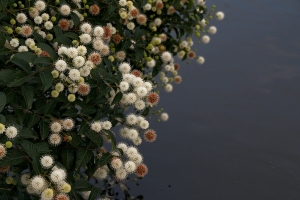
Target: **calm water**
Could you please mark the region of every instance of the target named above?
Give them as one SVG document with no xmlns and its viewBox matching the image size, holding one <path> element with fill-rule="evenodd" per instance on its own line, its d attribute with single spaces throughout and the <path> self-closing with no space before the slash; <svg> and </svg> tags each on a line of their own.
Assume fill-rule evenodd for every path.
<svg viewBox="0 0 300 200">
<path fill-rule="evenodd" d="M 225 21 L 212 23 L 218 27 L 218 34 L 213 36 L 209 45 L 201 45 L 197 47 L 199 52 L 207 59 L 205 65 L 200 66 L 195 63 L 188 65 L 182 65 L 180 72 L 184 80 L 182 84 L 177 86 L 171 94 L 163 94 L 160 104 L 170 115 L 170 120 L 166 123 L 152 123 L 152 127 L 158 132 L 158 140 L 152 144 L 145 143 L 140 147 L 150 171 L 148 176 L 140 182 L 140 187 L 133 187 L 134 194 L 143 194 L 146 200 L 163 199 L 180 200 L 184 199 L 223 200 L 231 199 L 248 200 L 292 200 L 300 199 L 300 55 L 300 0 L 288 0 L 284 1 L 276 0 L 207 0 L 217 5 L 217 10 L 225 11 Z"/>
</svg>

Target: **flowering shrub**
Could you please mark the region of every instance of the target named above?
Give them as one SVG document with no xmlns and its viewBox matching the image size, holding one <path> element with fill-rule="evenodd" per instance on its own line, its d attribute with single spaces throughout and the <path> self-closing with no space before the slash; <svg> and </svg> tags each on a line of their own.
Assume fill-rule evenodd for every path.
<svg viewBox="0 0 300 200">
<path fill-rule="evenodd" d="M 162 121 L 168 120 L 168 114 L 155 109 L 160 99 L 158 88 L 162 87 L 168 92 L 172 91 L 172 82 L 181 83 L 181 78 L 178 74 L 179 65 L 174 63 L 173 55 L 177 55 L 180 59 L 196 59 L 199 64 L 204 64 L 204 57 L 196 57 L 196 52 L 192 50 L 193 40 L 189 37 L 195 34 L 204 43 L 208 43 L 210 38 L 206 33 L 215 34 L 217 29 L 213 26 L 206 26 L 214 16 L 221 21 L 225 15 L 221 12 L 214 13 L 214 7 L 208 12 L 204 0 L 200 0 L 196 3 L 192 0 L 142 0 L 136 1 L 113 0 L 0 0 L 0 7 L 0 60 L 1 64 L 0 71 L 0 199 L 33 199 L 52 200 L 85 199 L 91 200 L 108 197 L 111 186 L 119 183 L 128 198 L 126 187 L 122 182 L 129 176 L 141 178 L 147 174 L 148 170 L 143 157 L 136 147 L 144 141 L 154 142 L 158 134 L 150 128 L 147 116 L 152 113 L 157 114 Z M 113 132 L 114 127 L 119 128 L 119 134 Z M 119 136 L 124 140 L 119 142 Z"/>
</svg>

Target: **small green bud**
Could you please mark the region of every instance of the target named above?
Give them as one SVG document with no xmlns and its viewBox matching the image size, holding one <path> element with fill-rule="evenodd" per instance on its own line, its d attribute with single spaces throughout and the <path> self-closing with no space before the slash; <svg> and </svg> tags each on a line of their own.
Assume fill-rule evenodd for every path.
<svg viewBox="0 0 300 200">
<path fill-rule="evenodd" d="M 15 3 L 14 2 L 13 7 L 17 7 L 17 4 Z"/>
<path fill-rule="evenodd" d="M 49 34 L 46 35 L 46 39 L 49 41 L 51 41 L 53 39 L 53 35 L 49 33 Z"/>
<path fill-rule="evenodd" d="M 68 141 L 72 141 L 72 136 L 68 136 Z"/>
<path fill-rule="evenodd" d="M 161 10 L 157 10 L 156 14 L 157 13 L 159 15 L 163 14 L 162 13 L 162 11 Z"/>
<path fill-rule="evenodd" d="M 22 4 L 22 2 L 20 1 L 18 1 L 18 4 Z"/>
<path fill-rule="evenodd" d="M 8 27 L 7 32 L 8 34 L 12 34 L 13 33 L 13 29 L 9 28 Z"/>
<path fill-rule="evenodd" d="M 158 60 L 159 58 L 159 56 L 155 56 L 155 60 Z"/>
<path fill-rule="evenodd" d="M 55 2 L 56 4 L 60 3 L 60 0 L 56 0 Z"/>
<path fill-rule="evenodd" d="M 11 19 L 10 22 L 12 25 L 16 24 L 16 20 L 15 19 Z"/>
<path fill-rule="evenodd" d="M 7 177 L 5 181 L 6 181 L 7 184 L 12 184 L 13 180 L 13 178 L 11 177 Z"/>
<path fill-rule="evenodd" d="M 12 142 L 8 141 L 5 143 L 6 148 L 11 148 L 12 146 Z"/>
<path fill-rule="evenodd" d="M 55 22 L 56 21 L 56 17 L 54 16 L 52 16 L 51 19 L 52 22 Z"/>
<path fill-rule="evenodd" d="M 53 77 L 54 78 L 58 78 L 59 74 L 60 73 L 56 70 L 53 70 L 51 73 Z"/>
<path fill-rule="evenodd" d="M 83 16 L 86 17 L 87 17 L 87 13 L 84 13 Z"/>
<path fill-rule="evenodd" d="M 15 181 L 14 179 L 12 182 L 13 185 L 16 185 L 17 183 L 16 179 Z"/>
<path fill-rule="evenodd" d="M 89 5 L 85 5 L 85 9 L 89 9 Z"/>
<path fill-rule="evenodd" d="M 83 0 L 83 3 L 86 4 L 87 2 L 87 0 Z"/>
<path fill-rule="evenodd" d="M 26 5 L 22 4 L 21 3 L 20 8 L 24 9 L 22 8 L 25 8 L 25 6 Z"/>
</svg>

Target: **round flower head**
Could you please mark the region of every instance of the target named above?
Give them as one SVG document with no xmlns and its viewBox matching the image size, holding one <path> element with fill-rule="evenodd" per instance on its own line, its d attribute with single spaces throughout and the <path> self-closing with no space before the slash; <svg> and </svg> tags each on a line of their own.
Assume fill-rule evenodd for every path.
<svg viewBox="0 0 300 200">
<path fill-rule="evenodd" d="M 115 173 L 116 179 L 120 181 L 125 180 L 127 176 L 127 173 L 125 169 L 123 168 L 119 168 L 121 169 L 117 169 Z"/>
<path fill-rule="evenodd" d="M 218 21 L 219 19 L 220 21 L 224 19 L 225 16 L 223 12 L 220 11 L 215 14 L 215 15 Z"/>
<path fill-rule="evenodd" d="M 45 13 L 44 12 L 41 16 L 43 20 L 44 21 L 48 21 L 50 17 L 49 14 Z"/>
<path fill-rule="evenodd" d="M 168 11 L 168 13 L 172 15 L 173 14 L 174 14 L 176 10 L 174 6 L 169 6 Z"/>
<path fill-rule="evenodd" d="M 126 154 L 129 158 L 134 155 L 138 153 L 138 150 L 134 147 L 131 146 L 130 148 L 129 146 L 126 152 Z"/>
<path fill-rule="evenodd" d="M 136 153 L 138 154 L 135 154 L 129 157 L 131 161 L 132 161 L 137 165 L 142 163 L 143 162 L 143 158 L 140 154 Z"/>
<path fill-rule="evenodd" d="M 81 68 L 80 68 L 79 72 L 80 70 L 80 74 L 82 77 L 86 77 L 90 75 L 90 68 L 86 66 L 85 66 Z"/>
<path fill-rule="evenodd" d="M 150 61 L 146 62 L 147 67 L 152 68 L 156 65 L 156 61 L 153 59 Z"/>
<path fill-rule="evenodd" d="M 18 23 L 22 23 L 22 24 L 26 22 L 27 20 L 27 16 L 23 13 L 18 13 L 16 17 L 16 19 Z"/>
<path fill-rule="evenodd" d="M 120 131 L 120 136 L 123 138 L 128 138 L 129 133 L 129 129 L 125 127 L 123 128 L 121 128 Z M 126 150 L 127 152 L 127 147 Z"/>
<path fill-rule="evenodd" d="M 136 164 L 135 163 L 131 161 L 127 161 L 124 166 L 126 171 L 129 173 L 133 173 L 134 172 L 136 168 Z"/>
<path fill-rule="evenodd" d="M 29 51 L 27 47 L 23 45 L 22 45 L 18 47 L 18 52 L 28 52 Z"/>
<path fill-rule="evenodd" d="M 105 121 L 101 123 L 103 124 L 102 125 L 103 129 L 108 130 L 110 130 L 112 126 L 111 122 L 109 121 Z"/>
<path fill-rule="evenodd" d="M 63 16 L 67 16 L 71 13 L 71 9 L 70 6 L 66 5 L 62 5 L 60 8 L 60 12 Z"/>
<path fill-rule="evenodd" d="M 142 87 L 138 87 L 136 92 L 139 97 L 143 97 L 147 95 L 148 91 L 145 87 L 141 86 Z"/>
<path fill-rule="evenodd" d="M 116 53 L 116 57 L 118 61 L 122 61 L 125 60 L 126 56 L 126 55 L 125 51 L 119 51 Z"/>
<path fill-rule="evenodd" d="M 52 156 L 48 155 L 45 155 L 41 157 L 40 161 L 43 168 L 48 169 L 52 167 L 54 163 L 54 160 Z"/>
<path fill-rule="evenodd" d="M 100 38 L 104 35 L 104 31 L 103 27 L 99 26 L 96 26 L 93 31 L 93 35 L 96 37 L 100 37 Z"/>
<path fill-rule="evenodd" d="M 87 48 L 85 46 L 81 45 L 77 47 L 78 55 L 83 56 L 87 53 Z"/>
<path fill-rule="evenodd" d="M 50 135 L 49 138 L 49 144 L 54 146 L 58 146 L 60 143 L 61 145 L 62 139 L 61 135 L 57 133 L 54 133 Z"/>
<path fill-rule="evenodd" d="M 27 185 L 30 184 L 30 174 L 28 173 L 24 174 L 21 176 L 21 182 L 23 185 Z"/>
<path fill-rule="evenodd" d="M 44 187 L 45 189 L 46 183 L 46 182 L 44 178 L 42 176 L 38 175 L 36 176 L 34 176 L 31 181 L 30 184 L 31 187 L 35 190 L 39 191 L 43 189 Z"/>
<path fill-rule="evenodd" d="M 83 33 L 85 34 L 82 34 L 79 36 L 80 40 L 81 43 L 85 44 L 89 44 L 92 40 L 91 36 L 89 34 Z"/>
<path fill-rule="evenodd" d="M 100 132 L 102 130 L 102 126 L 100 122 L 93 122 L 91 125 L 91 129 L 96 132 Z"/>
<path fill-rule="evenodd" d="M 136 168 L 135 172 L 137 176 L 141 178 L 145 176 L 148 172 L 148 169 L 146 165 L 144 164 L 139 164 Z"/>
<path fill-rule="evenodd" d="M 44 26 L 47 30 L 51 30 L 53 27 L 53 23 L 51 21 L 47 21 L 44 23 Z"/>
<path fill-rule="evenodd" d="M 102 45 L 99 50 L 102 56 L 107 56 L 110 52 L 109 46 L 106 45 Z"/>
<path fill-rule="evenodd" d="M 166 51 L 167 52 L 163 52 L 161 56 L 161 58 L 164 63 L 169 62 L 172 60 L 172 56 L 171 53 Z"/>
<path fill-rule="evenodd" d="M 103 45 L 104 45 L 103 40 L 99 38 L 95 38 L 93 41 L 93 48 L 96 50 L 100 50 Z"/>
<path fill-rule="evenodd" d="M 137 118 L 135 114 L 129 114 L 128 116 L 127 114 L 126 121 L 127 123 L 131 125 L 135 125 L 133 124 L 137 123 Z"/>
<path fill-rule="evenodd" d="M 136 139 L 138 137 L 138 133 L 136 129 L 129 129 L 128 134 L 128 138 L 132 140 Z"/>
<path fill-rule="evenodd" d="M 60 123 L 56 121 L 56 122 L 51 123 L 50 128 L 53 133 L 58 133 L 62 131 L 62 127 Z"/>
<path fill-rule="evenodd" d="M 55 196 L 55 200 L 70 200 L 69 196 L 66 194 L 58 194 Z"/>
<path fill-rule="evenodd" d="M 112 39 L 114 43 L 119 44 L 121 42 L 122 38 L 119 34 L 114 34 L 116 35 L 113 35 Z"/>
<path fill-rule="evenodd" d="M 138 24 L 142 25 L 146 23 L 147 22 L 147 18 L 146 15 L 142 14 L 138 15 L 138 17 L 136 19 Z"/>
<path fill-rule="evenodd" d="M 217 30 L 218 29 L 214 26 L 210 26 L 212 27 L 209 27 L 208 32 L 211 34 L 216 34 Z"/>
<path fill-rule="evenodd" d="M 61 170 L 53 170 L 50 175 L 50 178 L 52 182 L 57 183 L 58 183 L 64 180 L 65 178 Z"/>
<path fill-rule="evenodd" d="M 82 67 L 85 63 L 85 59 L 81 56 L 75 56 L 77 57 L 73 58 L 73 62 L 72 62 L 74 66 L 74 67 L 78 68 Z"/>
<path fill-rule="evenodd" d="M 77 91 L 79 95 L 84 96 L 88 95 L 90 91 L 90 87 L 88 83 L 80 83 L 78 86 L 78 91 Z"/>
<path fill-rule="evenodd" d="M 144 137 L 145 141 L 150 142 L 152 142 L 156 140 L 157 136 L 155 131 L 150 129 L 146 131 L 145 130 Z"/>
<path fill-rule="evenodd" d="M 71 48 L 68 48 L 66 53 L 69 58 L 74 58 L 78 56 L 78 52 L 77 48 L 73 47 L 69 47 Z"/>
<path fill-rule="evenodd" d="M 131 69 L 131 66 L 128 64 L 130 63 L 124 62 L 120 64 L 118 68 L 120 69 L 118 70 L 124 74 L 129 73 Z"/>
<path fill-rule="evenodd" d="M 163 121 L 167 121 L 169 119 L 169 115 L 166 113 L 162 113 L 160 116 L 161 120 Z"/>
<path fill-rule="evenodd" d="M 145 11 L 146 9 L 147 11 L 151 10 L 152 6 L 152 5 L 148 3 L 143 7 Z"/>
<path fill-rule="evenodd" d="M 95 52 L 94 52 L 90 54 L 88 58 L 93 64 L 98 65 L 102 62 L 102 59 L 100 54 Z"/>
<path fill-rule="evenodd" d="M 178 75 L 174 77 L 174 82 L 179 84 L 180 82 L 181 84 L 182 80 L 181 76 Z"/>
<path fill-rule="evenodd" d="M 132 70 L 131 74 L 135 75 L 137 77 L 142 77 L 142 75 L 143 75 L 141 71 L 135 69 L 133 70 Z"/>
<path fill-rule="evenodd" d="M 121 168 L 123 164 L 121 160 L 120 159 L 115 157 L 115 158 L 112 159 L 111 163 L 111 167 L 115 169 L 117 169 Z"/>
<path fill-rule="evenodd" d="M 35 7 L 38 11 L 42 11 L 45 10 L 46 6 L 46 3 L 44 1 L 40 0 L 39 0 L 37 1 L 36 1 L 34 5 Z"/>
<path fill-rule="evenodd" d="M 73 94 L 77 92 L 78 90 L 78 86 L 75 84 L 70 84 L 68 87 L 68 91 Z"/>
<path fill-rule="evenodd" d="M 101 167 L 102 168 L 98 168 L 95 172 L 93 176 L 97 179 L 100 179 L 101 180 L 106 178 L 108 173 L 107 174 L 107 170 L 105 170 L 105 169 Z"/>
<path fill-rule="evenodd" d="M 136 102 L 137 98 L 137 96 L 133 93 L 129 93 L 128 95 L 127 93 L 126 100 L 128 104 L 132 104 Z"/>
<path fill-rule="evenodd" d="M 139 126 L 143 129 L 147 129 L 149 126 L 149 122 L 147 120 L 143 120 L 139 122 Z"/>
<path fill-rule="evenodd" d="M 23 25 L 21 28 L 20 34 L 25 37 L 28 37 L 32 35 L 33 31 L 33 30 L 30 25 Z"/>
<path fill-rule="evenodd" d="M 98 15 L 100 13 L 100 9 L 98 5 L 94 4 L 95 5 L 90 6 L 89 10 L 90 14 L 94 15 Z"/>
<path fill-rule="evenodd" d="M 43 21 L 41 16 L 38 16 L 34 17 L 34 22 L 39 25 L 39 23 L 40 25 Z"/>
<path fill-rule="evenodd" d="M 134 107 L 138 110 L 139 110 L 139 111 L 144 109 L 145 107 L 145 102 L 142 100 L 138 100 L 134 103 Z"/>
<path fill-rule="evenodd" d="M 41 194 L 41 199 L 50 199 L 51 200 L 53 198 L 54 194 L 54 193 L 53 189 L 49 188 L 45 189 Z"/>
<path fill-rule="evenodd" d="M 70 118 L 67 118 L 63 120 L 62 123 L 64 129 L 68 131 L 73 129 L 75 124 L 74 125 L 74 120 Z"/>
<path fill-rule="evenodd" d="M 209 43 L 210 41 L 210 37 L 208 35 L 204 35 L 202 38 L 202 42 L 205 44 Z"/>
<path fill-rule="evenodd" d="M 134 30 L 135 26 L 136 25 L 132 22 L 130 22 L 126 25 L 129 30 Z"/>
<path fill-rule="evenodd" d="M 103 27 L 104 31 L 103 39 L 108 40 L 110 39 L 111 35 L 112 35 L 111 30 L 109 27 Z"/>
<path fill-rule="evenodd" d="M 158 103 L 159 99 L 159 95 L 157 93 L 154 92 L 150 93 L 147 97 L 147 103 L 151 104 L 149 105 L 154 105 Z"/>
<path fill-rule="evenodd" d="M 62 19 L 58 22 L 58 26 L 64 31 L 67 31 L 69 29 L 70 25 L 69 21 L 66 19 Z"/>
<path fill-rule="evenodd" d="M 90 34 L 92 30 L 92 26 L 88 23 L 83 23 L 80 27 L 81 32 L 88 34 Z"/>
<path fill-rule="evenodd" d="M 11 139 L 15 138 L 18 134 L 18 130 L 13 126 L 10 126 L 6 128 L 5 133 L 8 138 Z"/>
<path fill-rule="evenodd" d="M 4 145 L 0 144 L 0 159 L 1 159 L 6 156 L 7 152 L 7 151 Z"/>
<path fill-rule="evenodd" d="M 172 92 L 173 88 L 174 87 L 170 84 L 166 84 L 166 86 L 164 88 L 166 92 Z"/>
<path fill-rule="evenodd" d="M 120 143 L 117 144 L 117 148 L 122 149 L 123 152 L 125 153 L 127 151 L 128 147 L 125 143 L 120 142 Z"/>
<path fill-rule="evenodd" d="M 124 81 L 122 81 L 119 85 L 121 91 L 124 92 L 128 90 L 129 89 L 129 85 L 128 82 Z"/>
<path fill-rule="evenodd" d="M 156 5 L 155 5 L 157 9 L 162 9 L 164 6 L 163 2 L 161 0 L 157 0 L 159 1 L 156 1 Z"/>
<path fill-rule="evenodd" d="M 153 88 L 152 83 L 151 83 L 147 81 L 145 83 L 144 81 L 143 87 L 145 87 L 146 88 L 149 93 L 152 89 Z"/>
<path fill-rule="evenodd" d="M 0 123 L 0 134 L 3 134 L 4 133 L 6 129 L 4 124 Z"/>
<path fill-rule="evenodd" d="M 194 51 L 190 51 L 191 52 L 188 52 L 187 56 L 189 56 L 187 57 L 191 59 L 195 58 L 196 55 Z"/>
<path fill-rule="evenodd" d="M 80 78 L 80 74 L 79 70 L 75 69 L 72 69 L 70 70 L 68 75 L 71 80 L 76 81 Z"/>
<path fill-rule="evenodd" d="M 205 58 L 201 56 L 199 56 L 196 60 L 198 64 L 202 65 L 203 63 L 204 65 L 205 59 Z"/>
<path fill-rule="evenodd" d="M 57 70 L 61 72 L 65 71 L 68 65 L 67 64 L 64 60 L 60 60 L 56 61 L 56 63 L 54 65 L 56 69 Z"/>
</svg>

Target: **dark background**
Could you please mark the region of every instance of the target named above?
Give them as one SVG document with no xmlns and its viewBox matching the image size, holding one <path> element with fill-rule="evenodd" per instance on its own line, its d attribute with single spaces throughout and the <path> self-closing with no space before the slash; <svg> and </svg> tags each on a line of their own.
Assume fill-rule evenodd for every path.
<svg viewBox="0 0 300 200">
<path fill-rule="evenodd" d="M 190 199 L 217 200 L 221 199 L 262 200 L 292 200 L 300 199 L 300 104 L 300 4 L 300 0 L 226 0 L 207 0 L 207 5 L 217 4 L 216 11 L 224 11 L 225 19 L 220 22 L 215 20 L 210 24 L 218 27 L 218 33 L 212 36 L 209 44 L 193 45 L 198 49 L 197 54 L 205 57 L 206 61 L 204 65 L 199 65 L 193 61 L 189 66 L 185 62 L 181 64 L 180 74 L 183 78 L 183 82 L 175 87 L 172 93 L 161 93 L 161 100 L 159 106 L 169 113 L 170 117 L 169 121 L 165 123 L 152 122 L 150 126 L 158 132 L 158 140 L 151 144 L 145 142 L 139 147 L 149 168 L 149 174 L 141 181 L 139 187 L 132 185 L 132 194 L 142 194 L 146 200 L 170 199 L 175 200 Z"/>
</svg>

